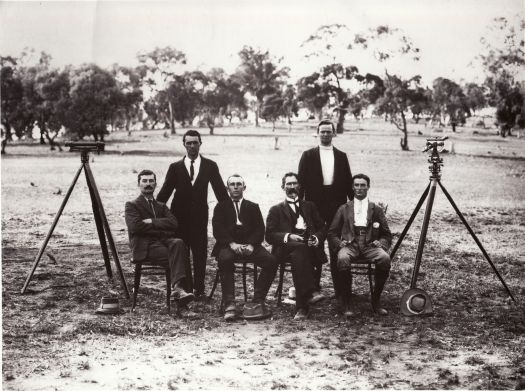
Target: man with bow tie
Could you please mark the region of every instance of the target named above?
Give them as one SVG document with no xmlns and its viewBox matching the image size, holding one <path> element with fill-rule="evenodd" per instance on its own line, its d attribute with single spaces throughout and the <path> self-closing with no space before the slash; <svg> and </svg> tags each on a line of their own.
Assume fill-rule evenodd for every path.
<svg viewBox="0 0 525 391">
<path fill-rule="evenodd" d="M 142 170 L 138 175 L 138 186 L 141 193 L 136 199 L 125 203 L 125 217 L 134 263 L 139 263 L 146 260 L 153 261 L 168 261 L 172 286 L 172 299 L 178 301 L 179 305 L 184 306 L 193 300 L 194 295 L 185 291 L 185 285 L 187 273 L 187 250 L 183 240 L 176 237 L 177 221 L 166 205 L 156 201 L 153 196 L 156 185 L 156 176 L 151 170 Z"/>
<path fill-rule="evenodd" d="M 234 285 L 234 261 L 242 258 L 253 263 L 262 269 L 258 279 L 255 283 L 254 302 L 245 304 L 242 316 L 246 319 L 262 319 L 271 316 L 271 312 L 266 308 L 265 299 L 277 271 L 277 263 L 275 259 L 261 244 L 264 239 L 264 222 L 259 205 L 243 198 L 246 187 L 244 180 L 240 175 L 234 174 L 227 179 L 227 187 L 230 198 L 222 201 L 216 205 L 212 220 L 213 234 L 217 241 L 211 254 L 217 258 L 222 290 L 223 302 L 225 306 L 224 320 L 229 321 L 235 320 L 236 312 Z"/>
<path fill-rule="evenodd" d="M 368 200 L 368 191 L 370 187 L 370 178 L 363 174 L 358 174 L 353 177 L 354 200 L 346 203 L 339 208 L 328 231 L 328 239 L 332 250 L 337 252 L 338 260 L 338 269 L 341 274 L 341 281 L 351 281 L 352 277 L 350 270 L 350 264 L 356 262 L 362 262 L 375 261 L 375 286 L 372 296 L 372 305 L 376 314 L 385 315 L 389 312 L 380 306 L 380 296 L 389 274 L 391 264 L 388 252 L 391 243 L 392 235 L 382 208 Z M 341 310 L 345 316 L 352 316 L 350 297 L 349 284 L 342 284 L 343 307 Z"/>
<path fill-rule="evenodd" d="M 273 245 L 272 252 L 280 262 L 286 260 L 291 263 L 293 280 L 296 291 L 296 314 L 294 319 L 302 320 L 307 317 L 310 305 L 321 300 L 325 297 L 317 292 L 314 276 L 314 265 L 319 265 L 327 261 L 324 249 L 320 247 L 326 236 L 326 226 L 316 207 L 312 202 L 299 199 L 300 187 L 297 174 L 291 172 L 285 174 L 282 180 L 282 188 L 286 195 L 285 201 L 273 206 L 269 212 L 266 225 L 266 241 Z"/>
<path fill-rule="evenodd" d="M 208 188 L 210 183 L 218 202 L 229 198 L 217 166 L 215 162 L 200 155 L 199 153 L 202 142 L 200 133 L 195 130 L 188 130 L 183 137 L 183 143 L 187 153 L 182 159 L 170 165 L 162 187 L 157 196 L 158 201 L 166 203 L 173 193 L 173 197 L 170 210 L 178 220 L 179 224 L 178 232 L 180 236 L 191 250 L 192 254 L 194 276 L 192 285 L 190 280 L 188 289 L 193 287 L 196 297 L 203 297 L 204 293 L 208 238 L 207 234 L 208 218 Z"/>
</svg>

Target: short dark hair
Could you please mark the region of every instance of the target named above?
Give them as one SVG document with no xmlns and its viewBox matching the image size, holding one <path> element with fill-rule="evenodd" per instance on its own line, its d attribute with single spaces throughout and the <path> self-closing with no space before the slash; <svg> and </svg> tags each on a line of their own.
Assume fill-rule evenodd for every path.
<svg viewBox="0 0 525 391">
<path fill-rule="evenodd" d="M 352 184 L 354 183 L 355 179 L 362 179 L 366 180 L 368 187 L 370 187 L 370 179 L 367 175 L 360 173 L 355 175 L 354 175 L 352 179 Z"/>
<path fill-rule="evenodd" d="M 241 178 L 242 181 L 245 186 L 245 181 L 243 177 L 240 175 L 235 173 L 235 174 L 230 175 L 227 179 L 226 183 L 227 185 L 228 186 L 230 179 L 234 177 Z"/>
<path fill-rule="evenodd" d="M 155 182 L 156 180 L 156 176 L 154 172 L 148 169 L 143 169 L 138 175 L 137 182 L 140 183 L 141 176 L 152 175 L 154 176 Z"/>
<path fill-rule="evenodd" d="M 317 133 L 319 133 L 320 126 L 325 125 L 330 125 L 332 128 L 332 132 L 335 133 L 335 127 L 332 121 L 328 120 L 321 120 L 317 126 Z"/>
<path fill-rule="evenodd" d="M 293 172 L 288 172 L 286 173 L 285 173 L 282 179 L 282 188 L 284 188 L 285 183 L 285 179 L 288 177 L 294 176 L 297 180 L 298 184 L 299 183 L 299 179 L 297 174 Z"/>
<path fill-rule="evenodd" d="M 191 129 L 187 131 L 186 132 L 183 136 L 183 143 L 185 143 L 186 136 L 197 136 L 199 140 L 199 143 L 202 144 L 201 136 L 199 132 L 197 130 Z"/>
</svg>

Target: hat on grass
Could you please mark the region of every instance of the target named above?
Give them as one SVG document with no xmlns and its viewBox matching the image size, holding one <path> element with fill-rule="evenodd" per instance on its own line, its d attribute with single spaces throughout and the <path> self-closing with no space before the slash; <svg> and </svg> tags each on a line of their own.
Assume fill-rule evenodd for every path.
<svg viewBox="0 0 525 391">
<path fill-rule="evenodd" d="M 102 297 L 101 300 L 100 306 L 96 309 L 96 313 L 99 314 L 116 314 L 120 313 L 121 309 L 120 311 L 119 301 L 118 297 Z"/>
<path fill-rule="evenodd" d="M 403 295 L 401 299 L 401 303 L 400 307 L 402 315 L 411 316 L 431 315 L 433 311 L 431 300 L 429 296 L 426 292 L 421 289 L 417 288 L 413 288 L 406 291 Z"/>
</svg>

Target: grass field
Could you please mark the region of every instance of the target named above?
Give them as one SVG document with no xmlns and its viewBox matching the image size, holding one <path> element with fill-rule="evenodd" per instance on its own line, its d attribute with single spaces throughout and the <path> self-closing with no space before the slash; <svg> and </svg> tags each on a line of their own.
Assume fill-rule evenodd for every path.
<svg viewBox="0 0 525 391">
<path fill-rule="evenodd" d="M 435 314 L 426 318 L 404 318 L 399 311 L 399 298 L 408 289 L 422 217 L 421 212 L 393 262 L 391 276 L 383 295 L 390 316 L 378 318 L 372 314 L 364 278 L 356 278 L 356 317 L 348 320 L 337 317 L 334 298 L 314 307 L 308 322 L 294 323 L 292 305 L 276 306 L 273 284 L 268 302 L 275 316 L 263 322 L 225 324 L 219 312 L 220 290 L 212 300 L 193 304 L 196 317 L 183 318 L 165 313 L 163 279 L 144 277 L 137 312 L 129 313 L 130 301 L 125 299 L 117 279 L 110 281 L 106 276 L 84 178 L 80 178 L 47 250 L 57 261 L 43 257 L 25 296 L 19 292 L 80 161 L 78 154 L 51 152 L 45 146 L 9 145 L 2 161 L 2 231 L 3 389 L 76 389 L 311 389 L 386 388 L 402 389 L 441 388 L 506 389 L 525 388 L 525 261 L 523 239 L 525 232 L 525 139 L 501 138 L 478 129 L 462 128 L 455 134 L 412 126 L 409 140 L 410 152 L 400 151 L 398 131 L 379 121 L 348 124 L 349 131 L 337 137 L 333 143 L 348 154 L 353 173 L 364 172 L 372 178 L 370 199 L 388 204 L 387 217 L 396 240 L 428 182 L 427 155 L 420 152 L 428 135 L 448 135 L 454 144 L 454 154 L 444 154 L 443 183 L 473 228 L 518 301 L 510 301 L 497 278 L 439 189 L 437 193 L 418 284 L 432 296 Z M 296 171 L 301 151 L 316 145 L 312 124 L 300 124 L 290 133 L 284 129 L 218 128 L 212 137 L 203 129 L 202 154 L 218 162 L 223 178 L 233 173 L 240 173 L 247 182 L 246 198 L 259 203 L 264 214 L 284 197 L 279 183 L 283 172 Z M 127 282 L 131 285 L 133 276 L 124 219 L 124 202 L 137 196 L 136 173 L 145 167 L 155 171 L 161 185 L 169 164 L 183 156 L 181 135 L 165 138 L 162 131 L 142 131 L 128 137 L 124 132 L 109 135 L 105 153 L 93 156 L 91 164 L 117 246 Z M 100 316 L 93 313 L 103 295 L 118 294 L 125 312 L 118 316 Z M 210 290 L 216 268 L 214 259 L 208 259 L 207 286 Z M 324 269 L 322 284 L 327 295 L 333 293 L 328 269 Z M 216 200 L 210 195 L 210 215 Z M 241 303 L 240 283 L 236 294 Z"/>
</svg>

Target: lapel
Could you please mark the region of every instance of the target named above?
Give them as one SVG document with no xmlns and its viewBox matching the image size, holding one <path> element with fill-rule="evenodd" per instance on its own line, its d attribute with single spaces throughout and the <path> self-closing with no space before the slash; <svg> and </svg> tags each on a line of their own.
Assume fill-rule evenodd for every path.
<svg viewBox="0 0 525 391">
<path fill-rule="evenodd" d="M 137 199 L 138 203 L 149 213 L 147 214 L 153 218 L 155 217 L 149 203 L 148 202 L 145 198 L 144 196 L 140 195 Z M 157 209 L 155 207 L 155 213 L 158 213 Z M 155 201 L 154 204 L 155 206 Z"/>
<path fill-rule="evenodd" d="M 351 232 L 354 232 L 354 220 L 355 222 L 354 215 L 354 203 L 353 201 L 349 201 L 347 205 L 346 214 L 347 212 L 347 220 L 349 224 Z"/>
<path fill-rule="evenodd" d="M 198 174 L 193 185 L 194 186 L 196 186 L 199 181 L 204 177 L 205 177 L 204 172 L 206 170 L 207 166 L 205 162 L 205 158 L 201 155 L 201 161 Z M 188 177 L 189 179 L 189 174 Z M 190 182 L 191 184 L 191 181 Z"/>
<path fill-rule="evenodd" d="M 334 159 L 334 178 L 333 182 L 335 183 L 336 178 L 340 177 L 339 176 L 339 172 L 340 166 L 339 162 L 340 152 L 337 148 L 333 147 Z"/>
<path fill-rule="evenodd" d="M 313 174 L 315 177 L 317 183 L 321 185 L 323 184 L 322 169 L 320 157 L 320 150 L 319 146 L 314 149 L 313 158 L 314 166 L 316 169 L 314 173 Z"/>
<path fill-rule="evenodd" d="M 185 157 L 183 157 L 178 163 L 178 168 L 181 173 L 181 178 L 188 183 L 191 188 L 191 182 L 189 174 L 184 162 Z"/>
<path fill-rule="evenodd" d="M 372 218 L 374 205 L 373 203 L 369 201 L 368 203 L 367 218 L 367 227 L 370 226 Z"/>
<path fill-rule="evenodd" d="M 281 203 L 281 209 L 282 209 L 284 214 L 287 218 L 290 226 L 293 226 L 294 224 L 295 217 L 292 215 L 292 211 L 288 204 L 285 199 L 285 201 Z"/>
</svg>

